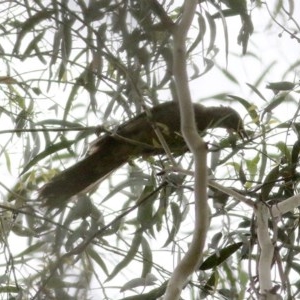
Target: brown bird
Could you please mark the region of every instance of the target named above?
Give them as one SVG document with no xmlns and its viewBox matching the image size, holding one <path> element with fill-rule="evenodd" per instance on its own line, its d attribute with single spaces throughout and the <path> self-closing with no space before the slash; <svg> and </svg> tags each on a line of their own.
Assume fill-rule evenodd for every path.
<svg viewBox="0 0 300 300">
<path fill-rule="evenodd" d="M 180 116 L 178 103 L 174 102 L 166 102 L 150 109 L 150 117 L 143 113 L 133 118 L 118 127 L 114 134 L 106 134 L 100 137 L 93 143 L 88 156 L 74 165 L 57 175 L 48 183 L 42 187 L 39 193 L 39 199 L 46 200 L 45 205 L 52 207 L 62 207 L 70 197 L 83 191 L 91 185 L 97 182 L 111 172 L 130 160 L 139 156 L 146 156 L 164 154 L 165 150 L 161 145 L 154 130 L 154 125 L 160 130 L 171 152 L 177 155 L 185 153 L 188 149 L 180 133 Z M 232 129 L 239 133 L 242 137 L 246 137 L 246 133 L 244 132 L 242 120 L 237 112 L 231 108 L 227 107 L 205 107 L 200 104 L 193 104 L 194 108 L 196 121 L 199 132 L 203 131 L 208 128 L 218 127 Z"/>
</svg>

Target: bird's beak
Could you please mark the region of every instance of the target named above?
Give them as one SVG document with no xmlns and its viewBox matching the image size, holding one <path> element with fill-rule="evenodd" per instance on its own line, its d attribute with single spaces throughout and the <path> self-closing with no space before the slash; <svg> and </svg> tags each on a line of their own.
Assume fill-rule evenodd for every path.
<svg viewBox="0 0 300 300">
<path fill-rule="evenodd" d="M 242 122 L 239 122 L 239 125 L 237 129 L 237 132 L 240 137 L 243 141 L 248 140 L 249 140 L 249 137 L 245 130 Z"/>
<path fill-rule="evenodd" d="M 248 135 L 244 129 L 241 129 L 237 132 L 240 137 L 243 141 L 248 140 L 249 140 L 249 136 Z"/>
</svg>

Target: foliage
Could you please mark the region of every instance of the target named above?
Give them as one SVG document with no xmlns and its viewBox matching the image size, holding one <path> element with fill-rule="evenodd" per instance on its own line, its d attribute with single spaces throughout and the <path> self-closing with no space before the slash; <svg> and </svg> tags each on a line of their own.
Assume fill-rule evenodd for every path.
<svg viewBox="0 0 300 300">
<path fill-rule="evenodd" d="M 130 165 L 118 170 L 96 188 L 70 202 L 67 207 L 59 211 L 48 211 L 37 198 L 38 189 L 59 171 L 71 165 L 84 154 L 89 143 L 96 138 L 95 132 L 107 131 L 151 106 L 170 99 L 176 100 L 176 91 L 172 75 L 172 57 L 171 24 L 179 19 L 182 13 L 179 1 L 134 0 L 118 1 L 16 1 L 2 1 L 0 50 L 2 71 L 0 78 L 1 108 L 1 164 L 3 175 L 1 182 L 1 258 L 0 291 L 1 299 L 21 297 L 25 299 L 104 299 L 156 299 L 163 295 L 170 272 L 187 247 L 193 224 L 193 177 L 187 173 L 177 172 L 165 156 L 134 160 Z M 271 7 L 260 1 L 233 1 L 199 1 L 196 17 L 187 41 L 191 87 L 195 99 L 211 105 L 209 98 L 240 109 L 243 115 L 249 140 L 241 140 L 220 130 L 209 131 L 206 136 L 212 160 L 210 167 L 215 181 L 238 192 L 255 202 L 276 203 L 298 194 L 299 118 L 298 96 L 299 84 L 297 76 L 300 62 L 296 59 L 285 64 L 279 73 L 275 61 L 261 67 L 261 50 L 256 38 L 261 30 L 266 35 L 275 31 L 283 44 L 288 38 L 295 48 L 299 47 L 299 25 L 295 19 L 296 1 L 290 0 L 287 7 L 279 0 Z M 211 220 L 210 234 L 203 263 L 188 284 L 184 296 L 190 299 L 207 298 L 233 299 L 256 298 L 258 286 L 255 266 L 259 253 L 256 237 L 256 220 L 248 207 L 222 192 L 210 188 Z M 284 215 L 278 220 L 270 218 L 269 229 L 276 247 L 274 258 L 274 288 L 281 288 L 287 300 L 299 296 L 299 235 L 298 230 L 299 212 L 295 210 Z M 244 89 L 245 77 L 239 75 L 236 67 L 244 61 L 246 70 L 259 63 L 260 71 L 251 75 L 251 81 Z M 179 165 L 188 170 L 193 164 L 189 153 L 175 158 Z M 267 16 L 267 25 L 261 29 L 256 23 L 258 16 Z M 288 106 L 289 116 L 281 113 Z M 203 85 L 205 77 L 210 83 Z"/>
</svg>

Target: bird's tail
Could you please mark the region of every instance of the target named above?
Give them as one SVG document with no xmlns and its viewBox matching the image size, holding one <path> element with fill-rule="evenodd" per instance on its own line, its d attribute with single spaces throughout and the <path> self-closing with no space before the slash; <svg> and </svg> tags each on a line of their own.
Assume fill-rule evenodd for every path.
<svg viewBox="0 0 300 300">
<path fill-rule="evenodd" d="M 119 167 L 127 161 L 128 161 L 130 154 L 130 145 L 117 143 L 114 139 L 108 138 L 104 138 L 99 144 L 95 152 L 59 174 L 53 178 L 50 182 L 43 186 L 39 193 L 39 199 L 45 202 L 45 206 L 56 207 L 60 207 L 71 197 L 81 192 L 101 179 L 111 172 Z"/>
</svg>

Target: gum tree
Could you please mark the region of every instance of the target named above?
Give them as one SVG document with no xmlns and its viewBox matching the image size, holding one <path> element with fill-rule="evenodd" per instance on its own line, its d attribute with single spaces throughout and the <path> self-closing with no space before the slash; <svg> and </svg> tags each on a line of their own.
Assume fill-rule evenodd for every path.
<svg viewBox="0 0 300 300">
<path fill-rule="evenodd" d="M 298 76 L 299 63 L 292 50 L 299 48 L 299 25 L 295 16 L 299 10 L 296 1 L 267 3 L 259 1 L 161 1 L 153 0 L 130 1 L 2 1 L 1 24 L 1 72 L 0 76 L 1 108 L 1 163 L 3 175 L 1 182 L 1 298 L 22 297 L 26 299 L 89 299 L 95 297 L 103 299 L 178 299 L 179 295 L 186 298 L 255 299 L 293 299 L 299 296 L 299 271 L 298 198 L 299 111 L 298 102 L 299 84 Z M 165 154 L 135 157 L 88 190 L 73 197 L 60 207 L 50 207 L 38 196 L 41 187 L 62 171 L 84 158 L 91 143 L 97 136 L 114 135 L 121 124 L 156 105 L 170 100 L 180 102 L 181 132 L 191 151 L 181 155 L 168 151 L 168 142 L 164 146 Z M 199 136 L 194 130 L 191 101 L 208 106 L 232 106 L 241 114 L 247 138 L 220 128 L 208 129 Z M 265 56 L 262 37 L 283 46 L 289 45 L 289 61 L 278 55 L 271 59 L 273 49 Z M 164 127 L 157 131 L 159 143 L 164 144 Z"/>
</svg>

